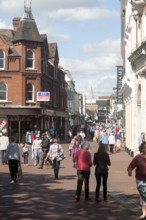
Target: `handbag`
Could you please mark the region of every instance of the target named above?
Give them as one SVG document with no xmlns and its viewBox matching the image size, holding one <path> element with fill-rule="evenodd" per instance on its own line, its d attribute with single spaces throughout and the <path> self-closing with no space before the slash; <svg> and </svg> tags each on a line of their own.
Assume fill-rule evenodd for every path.
<svg viewBox="0 0 146 220">
<path fill-rule="evenodd" d="M 17 178 L 19 178 L 19 179 L 23 177 L 23 174 L 21 164 L 19 162 L 17 173 Z"/>
<path fill-rule="evenodd" d="M 59 144 L 58 146 L 58 154 L 56 158 L 56 159 L 58 162 L 63 160 L 67 157 L 66 156 L 64 153 L 60 152 L 59 148 Z"/>
<path fill-rule="evenodd" d="M 58 162 L 64 160 L 66 157 L 67 156 L 63 153 L 59 154 L 56 158 L 56 159 Z"/>
<path fill-rule="evenodd" d="M 146 182 L 143 182 L 137 186 L 137 188 L 143 200 L 146 202 Z"/>
</svg>

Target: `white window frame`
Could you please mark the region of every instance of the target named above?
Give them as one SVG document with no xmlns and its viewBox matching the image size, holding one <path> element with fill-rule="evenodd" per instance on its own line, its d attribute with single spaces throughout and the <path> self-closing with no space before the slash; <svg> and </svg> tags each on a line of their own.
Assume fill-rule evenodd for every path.
<svg viewBox="0 0 146 220">
<path fill-rule="evenodd" d="M 0 70 L 3 70 L 5 66 L 5 54 L 3 50 L 1 48 L 0 51 L 2 51 L 3 55 L 3 57 L 0 57 L 0 60 L 4 61 L 3 62 L 3 67 L 0 67 Z"/>
<path fill-rule="evenodd" d="M 6 99 L 0 99 L 1 102 L 7 102 L 7 84 L 3 83 L 3 82 L 0 82 L 0 84 L 4 84 L 5 85 L 5 91 L 2 91 L 2 92 L 5 92 Z M 0 91 L 1 91 L 1 90 Z"/>
<path fill-rule="evenodd" d="M 32 83 L 27 83 L 26 86 L 26 102 L 34 102 L 34 85 Z M 27 100 L 27 94 L 28 92 L 32 92 L 32 99 L 31 100 Z M 27 85 L 30 84 L 32 87 L 32 91 L 28 91 L 27 89 Z"/>
<path fill-rule="evenodd" d="M 32 50 L 27 50 L 26 55 L 26 69 L 34 69 L 35 60 L 34 56 L 35 58 L 34 54 L 34 51 Z M 32 66 L 31 67 L 27 66 L 27 62 L 30 61 L 32 62 Z M 32 58 L 28 58 L 28 52 L 32 52 Z"/>
</svg>

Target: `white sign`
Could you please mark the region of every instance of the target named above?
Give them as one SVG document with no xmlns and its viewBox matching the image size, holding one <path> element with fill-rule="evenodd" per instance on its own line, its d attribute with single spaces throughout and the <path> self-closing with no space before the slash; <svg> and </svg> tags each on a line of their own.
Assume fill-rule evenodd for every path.
<svg viewBox="0 0 146 220">
<path fill-rule="evenodd" d="M 50 101 L 50 92 L 37 92 L 37 101 Z"/>
</svg>

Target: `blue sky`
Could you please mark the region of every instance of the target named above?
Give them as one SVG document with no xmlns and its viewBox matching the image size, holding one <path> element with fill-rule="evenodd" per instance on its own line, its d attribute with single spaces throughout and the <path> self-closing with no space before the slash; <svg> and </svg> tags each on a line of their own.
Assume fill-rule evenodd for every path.
<svg viewBox="0 0 146 220">
<path fill-rule="evenodd" d="M 86 95 L 87 98 L 92 98 L 91 90 L 93 90 L 94 98 L 98 98 L 98 96 L 111 95 L 113 91 L 113 87 L 116 87 L 116 65 L 122 65 L 120 50 L 120 0 L 40 0 L 31 0 L 32 13 L 38 27 L 40 34 L 47 34 L 49 44 L 55 41 L 58 45 L 58 49 L 60 61 L 59 64 L 66 70 L 70 71 L 75 82 L 76 91 Z M 24 4 L 24 0 L 15 1 L 13 0 L 0 0 L 0 28 L 12 28 L 12 21 L 13 17 L 21 17 L 23 14 Z M 30 0 L 25 0 L 27 8 L 30 6 Z"/>
</svg>

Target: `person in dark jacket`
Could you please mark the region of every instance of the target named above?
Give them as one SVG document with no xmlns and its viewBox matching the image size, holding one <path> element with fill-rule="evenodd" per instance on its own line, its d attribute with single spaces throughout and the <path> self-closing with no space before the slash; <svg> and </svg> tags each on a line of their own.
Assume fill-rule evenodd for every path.
<svg viewBox="0 0 146 220">
<path fill-rule="evenodd" d="M 101 181 L 102 179 L 103 187 L 103 200 L 106 201 L 107 199 L 107 188 L 108 172 L 108 166 L 112 165 L 111 164 L 109 155 L 106 150 L 103 143 L 101 142 L 100 141 L 98 151 L 94 154 L 93 163 L 95 166 L 95 170 L 96 184 L 95 199 L 97 202 L 101 202 L 100 197 L 100 191 Z"/>
</svg>

